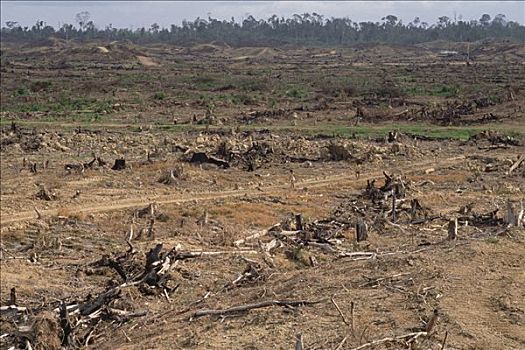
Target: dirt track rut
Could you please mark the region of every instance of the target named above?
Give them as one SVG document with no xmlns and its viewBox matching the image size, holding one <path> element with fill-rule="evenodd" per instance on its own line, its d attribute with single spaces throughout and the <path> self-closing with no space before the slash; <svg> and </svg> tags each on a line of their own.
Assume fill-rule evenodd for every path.
<svg viewBox="0 0 525 350">
<path fill-rule="evenodd" d="M 146 198 L 142 197 L 135 197 L 117 201 L 109 205 L 97 205 L 94 203 L 87 203 L 81 206 L 72 207 L 68 207 L 67 210 L 73 213 L 77 213 L 92 214 L 133 208 L 147 205 L 152 202 L 160 204 L 180 204 L 195 201 L 206 201 L 220 199 L 248 196 L 250 197 L 281 193 L 285 191 L 289 191 L 289 186 L 276 185 L 262 188 L 258 188 L 243 190 L 236 190 L 182 194 L 177 194 L 178 198 L 174 198 L 175 195 L 153 195 Z M 340 174 L 331 176 L 321 179 L 308 179 L 303 181 L 299 181 L 296 185 L 300 187 L 317 188 L 337 184 L 363 182 L 382 176 L 382 170 L 376 171 L 363 174 L 358 180 L 349 174 Z M 459 156 L 436 161 L 436 160 L 405 164 L 407 170 L 404 174 L 409 174 L 421 171 L 431 167 L 436 169 L 447 166 L 465 158 L 465 156 Z M 9 215 L 0 213 L 0 226 L 5 226 L 9 224 L 31 220 L 38 218 L 35 210 L 31 210 Z M 39 210 L 42 216 L 57 216 L 60 209 Z"/>
</svg>

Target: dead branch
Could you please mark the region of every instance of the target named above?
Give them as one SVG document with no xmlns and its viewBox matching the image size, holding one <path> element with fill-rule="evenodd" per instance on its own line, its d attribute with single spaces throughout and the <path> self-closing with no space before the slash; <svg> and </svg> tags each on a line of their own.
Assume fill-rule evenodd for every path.
<svg viewBox="0 0 525 350">
<path fill-rule="evenodd" d="M 268 307 L 273 306 L 281 306 L 286 307 L 301 306 L 312 305 L 320 303 L 324 301 L 324 299 L 315 301 L 301 300 L 272 300 L 263 302 L 241 305 L 225 309 L 205 309 L 197 311 L 191 315 L 191 319 L 204 316 L 210 315 L 214 315 L 219 316 L 236 313 L 247 311 L 255 309 Z"/>
<path fill-rule="evenodd" d="M 237 247 L 249 240 L 259 238 L 268 234 L 268 233 L 271 229 L 269 230 L 259 231 L 253 234 L 242 239 L 237 240 L 232 243 Z M 275 225 L 271 228 L 278 226 L 279 224 Z"/>
<path fill-rule="evenodd" d="M 147 312 L 146 310 L 133 312 L 129 311 L 112 308 L 108 308 L 108 311 L 113 315 L 125 318 L 140 317 L 144 316 L 148 313 Z"/>
<path fill-rule="evenodd" d="M 74 345 L 72 334 L 73 332 L 73 328 L 70 322 L 69 318 L 69 314 L 65 302 L 61 302 L 60 307 L 60 324 L 63 330 L 62 345 L 67 346 Z"/>
<path fill-rule="evenodd" d="M 351 327 L 352 334 L 355 338 L 355 302 L 353 301 L 351 301 L 351 323 L 350 327 Z"/>
<path fill-rule="evenodd" d="M 513 172 L 515 169 L 519 167 L 521 163 L 525 160 L 525 155 L 523 155 L 510 167 L 509 172 L 509 174 Z"/>
<path fill-rule="evenodd" d="M 184 253 L 187 257 L 191 257 L 210 256 L 222 255 L 231 254 L 259 254 L 259 252 L 255 250 L 233 250 L 231 251 L 197 251 Z"/>
<path fill-rule="evenodd" d="M 41 213 L 35 208 L 37 207 L 34 207 L 34 211 L 35 211 L 37 215 L 37 219 L 41 219 L 42 217 Z"/>
<path fill-rule="evenodd" d="M 352 261 L 365 260 L 375 259 L 377 256 L 377 254 L 372 252 L 339 252 L 339 257 L 343 258 L 350 257 Z"/>
<path fill-rule="evenodd" d="M 441 345 L 441 350 L 444 350 L 445 348 L 446 343 L 448 336 L 448 331 L 446 331 L 445 334 L 443 341 Z"/>
<path fill-rule="evenodd" d="M 337 252 L 337 250 L 327 243 L 321 243 L 310 241 L 308 243 L 309 246 L 314 246 L 331 253 Z"/>
<path fill-rule="evenodd" d="M 429 333 L 429 335 L 432 331 L 434 327 L 437 322 L 439 317 L 439 313 L 437 309 L 435 309 L 430 319 L 426 325 L 425 326 L 425 332 Z"/>
<path fill-rule="evenodd" d="M 353 350 L 359 350 L 378 345 L 383 343 L 390 342 L 395 342 L 401 340 L 403 340 L 409 338 L 408 342 L 412 342 L 414 341 L 419 337 L 428 335 L 428 333 L 426 332 L 416 332 L 412 333 L 409 333 L 404 335 L 393 337 L 388 337 L 367 343 L 355 348 L 350 349 Z"/>
<path fill-rule="evenodd" d="M 350 326 L 349 322 L 346 319 L 343 313 L 337 304 L 334 299 L 334 296 L 332 296 L 331 299 L 332 304 L 334 305 L 342 319 L 344 323 L 348 326 Z"/>
<path fill-rule="evenodd" d="M 339 350 L 342 349 L 342 348 L 347 340 L 347 338 L 349 337 L 345 336 L 335 349 L 335 350 Z"/>
<path fill-rule="evenodd" d="M 7 306 L 0 306 L 0 313 L 6 313 L 10 311 L 23 312 L 25 312 L 29 310 L 25 307 L 21 307 L 13 305 L 9 305 Z"/>
</svg>

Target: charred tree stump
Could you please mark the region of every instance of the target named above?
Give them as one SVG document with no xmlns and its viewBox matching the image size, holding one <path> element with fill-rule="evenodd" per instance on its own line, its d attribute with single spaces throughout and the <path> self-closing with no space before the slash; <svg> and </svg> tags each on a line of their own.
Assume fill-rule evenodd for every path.
<svg viewBox="0 0 525 350">
<path fill-rule="evenodd" d="M 302 215 L 300 214 L 296 214 L 295 217 L 296 230 L 302 231 L 303 229 Z"/>
<path fill-rule="evenodd" d="M 122 170 L 126 168 L 126 167 L 125 159 L 123 158 L 118 158 L 120 159 L 116 159 L 114 164 L 112 168 L 110 169 L 115 170 Z"/>
<path fill-rule="evenodd" d="M 355 226 L 356 234 L 356 238 L 357 242 L 363 241 L 367 240 L 368 237 L 367 226 L 366 224 L 362 218 L 358 218 Z"/>
<path fill-rule="evenodd" d="M 119 262 L 114 260 L 115 259 L 109 259 L 108 262 L 108 266 L 114 269 L 119 275 L 122 278 L 124 282 L 128 280 L 128 278 L 124 270 Z"/>
<path fill-rule="evenodd" d="M 396 221 L 396 192 L 394 187 L 392 190 L 392 222 L 395 223 Z"/>
<path fill-rule="evenodd" d="M 10 291 L 10 298 L 8 304 L 8 305 L 12 305 L 16 306 L 16 290 L 14 286 Z"/>
<path fill-rule="evenodd" d="M 160 260 L 160 253 L 163 247 L 163 244 L 159 243 L 153 248 L 148 252 L 146 259 L 145 274 L 149 273 L 153 267 L 153 263 L 154 263 Z"/>
<path fill-rule="evenodd" d="M 72 336 L 73 329 L 70 322 L 69 318 L 69 314 L 65 302 L 61 302 L 60 307 L 60 324 L 63 331 L 62 344 L 62 345 L 67 347 L 74 344 L 71 338 Z"/>
<path fill-rule="evenodd" d="M 456 219 L 450 220 L 448 224 L 448 240 L 455 240 L 457 239 L 458 223 L 457 217 Z"/>
<path fill-rule="evenodd" d="M 397 131 L 389 131 L 387 140 L 388 140 L 389 144 L 390 143 L 397 141 L 399 134 Z"/>
</svg>

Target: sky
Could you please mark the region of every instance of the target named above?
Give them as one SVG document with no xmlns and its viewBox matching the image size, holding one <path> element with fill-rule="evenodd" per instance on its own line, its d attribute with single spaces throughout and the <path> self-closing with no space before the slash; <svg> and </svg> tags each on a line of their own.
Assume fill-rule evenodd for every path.
<svg viewBox="0 0 525 350">
<path fill-rule="evenodd" d="M 2 0 L 0 4 L 1 16 L 1 25 L 5 26 L 5 21 L 16 21 L 23 26 L 32 26 L 38 19 L 56 28 L 65 23 L 75 24 L 75 14 L 84 11 L 88 11 L 97 28 L 103 28 L 109 24 L 117 28 L 130 28 L 149 27 L 156 22 L 162 27 L 168 27 L 172 24 L 180 25 L 184 19 L 193 21 L 197 17 L 205 18 L 229 19 L 233 16 L 238 22 L 251 15 L 258 19 L 267 19 L 273 15 L 288 17 L 296 13 L 317 13 L 329 17 L 347 17 L 356 22 L 368 21 L 379 22 L 383 16 L 393 14 L 407 23 L 418 17 L 424 22 L 432 24 L 441 16 L 466 20 L 479 19 L 484 12 L 493 17 L 498 14 L 505 14 L 507 19 L 525 24 L 525 1 L 339 1 L 185 1 L 10 1 Z"/>
</svg>

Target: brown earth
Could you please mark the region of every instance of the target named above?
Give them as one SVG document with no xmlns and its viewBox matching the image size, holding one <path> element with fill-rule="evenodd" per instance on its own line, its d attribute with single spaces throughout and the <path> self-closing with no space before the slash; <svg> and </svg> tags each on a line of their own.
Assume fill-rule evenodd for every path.
<svg viewBox="0 0 525 350">
<path fill-rule="evenodd" d="M 295 347 L 297 334 L 302 334 L 304 349 L 525 349 L 525 313 L 524 228 L 508 224 L 507 203 L 519 214 L 525 202 L 525 161 L 510 171 L 524 153 L 522 66 L 516 64 L 522 48 L 500 43 L 476 46 L 474 67 L 436 57 L 443 42 L 412 48 L 378 46 L 330 50 L 252 48 L 234 49 L 219 43 L 188 49 L 166 46 L 140 47 L 125 43 L 59 44 L 38 48 L 2 47 L 1 207 L 0 303 L 5 307 L 15 286 L 18 306 L 29 308 L 26 312 L 2 311 L 0 349 L 31 344 L 34 349 L 59 349 L 63 333 L 58 310 L 61 300 L 71 307 L 69 318 L 76 325 L 72 335 L 78 346 L 99 349 L 210 349 L 287 349 Z M 84 317 L 73 307 L 88 303 L 123 282 L 116 269 L 96 265 L 103 258 L 125 253 L 131 226 L 133 253 L 124 260 L 141 271 L 146 254 L 160 241 L 167 251 L 180 244 L 179 252 L 207 252 L 172 264 L 167 279 L 177 288 L 159 291 L 143 283 L 122 287 L 119 295 Z M 319 301 L 313 305 L 269 306 L 249 311 L 199 317 L 199 311 L 270 301 Z M 153 234 L 138 234 L 151 220 L 136 213 L 151 203 L 158 205 Z M 368 225 L 368 239 L 357 243 L 355 225 L 361 219 Z M 459 219 L 458 238 L 447 240 L 449 220 Z M 113 314 L 111 309 L 146 313 L 126 318 Z M 439 318 L 428 334 L 423 332 L 435 309 Z M 500 52 L 512 63 L 505 65 L 489 61 Z M 391 193 L 397 193 L 397 217 L 391 213 Z M 196 164 L 191 157 L 203 153 L 212 161 Z M 298 231 L 293 216 L 301 213 L 305 229 Z M 118 158 L 126 159 L 126 169 L 111 170 Z M 410 206 L 416 199 L 423 207 L 413 214 Z M 390 174 L 396 186 L 390 190 L 386 182 Z M 156 65 L 139 64 L 140 56 Z M 290 169 L 297 181 L 291 189 Z M 355 126 L 359 107 L 363 115 Z M 234 243 L 255 234 L 261 236 Z"/>
</svg>

